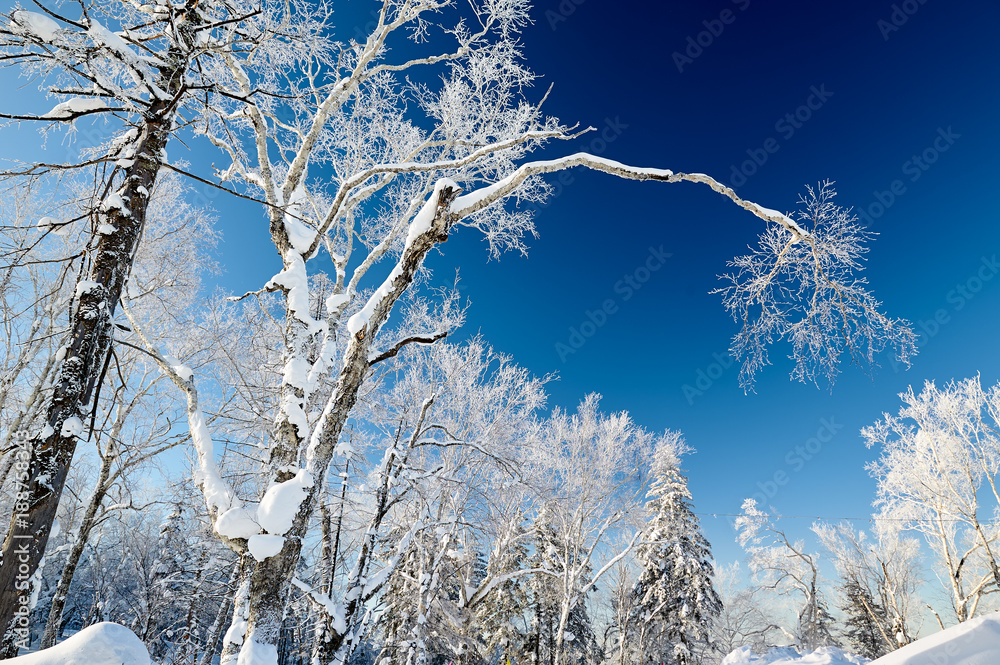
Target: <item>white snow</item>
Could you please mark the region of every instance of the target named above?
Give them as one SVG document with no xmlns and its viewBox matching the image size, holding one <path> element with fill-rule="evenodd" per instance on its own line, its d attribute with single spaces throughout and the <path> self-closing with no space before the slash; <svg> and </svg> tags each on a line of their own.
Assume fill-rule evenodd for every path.
<svg viewBox="0 0 1000 665">
<path fill-rule="evenodd" d="M 104 223 L 98 225 L 97 229 L 97 233 L 103 235 L 109 235 L 117 231 L 117 227 L 113 225 Z"/>
<path fill-rule="evenodd" d="M 440 191 L 446 187 L 454 189 L 461 189 L 453 180 L 446 178 L 441 178 L 435 184 L 433 194 L 430 196 L 421 209 L 410 223 L 406 240 L 406 246 L 409 247 L 415 239 L 429 230 L 436 214 Z"/>
<path fill-rule="evenodd" d="M 96 289 L 100 288 L 100 284 L 90 280 L 80 280 L 76 286 L 75 293 L 77 300 L 84 294 Z"/>
<path fill-rule="evenodd" d="M 80 418 L 76 416 L 73 416 L 66 419 L 63 423 L 60 434 L 63 438 L 72 437 L 78 437 L 84 430 L 84 426 Z"/>
<path fill-rule="evenodd" d="M 237 645 L 242 645 L 246 631 L 247 625 L 245 620 L 241 618 L 233 621 L 228 629 L 223 639 L 223 643 L 231 643 Z"/>
<path fill-rule="evenodd" d="M 293 247 L 284 254 L 286 267 L 267 283 L 266 288 L 281 288 L 287 291 L 287 301 L 289 309 L 297 319 L 307 325 L 310 333 L 314 334 L 323 330 L 323 324 L 313 319 L 310 313 L 308 280 L 303 257 Z"/>
<path fill-rule="evenodd" d="M 140 59 L 137 55 L 123 39 L 117 34 L 109 30 L 96 20 L 91 19 L 88 33 L 95 44 L 105 47 L 114 52 L 121 60 L 136 70 L 139 65 Z"/>
<path fill-rule="evenodd" d="M 973 619 L 921 639 L 871 662 L 871 665 L 995 665 L 1000 662 L 1000 613 L 994 613 Z"/>
<path fill-rule="evenodd" d="M 313 487 L 313 479 L 310 473 L 304 469 L 299 469 L 295 476 L 287 481 L 273 485 L 265 493 L 258 507 L 257 514 L 257 521 L 270 535 L 282 536 L 290 529 L 302 502 L 307 494 L 306 489 Z"/>
<path fill-rule="evenodd" d="M 194 374 L 192 369 L 173 356 L 165 355 L 163 357 L 182 381 L 190 381 Z"/>
<path fill-rule="evenodd" d="M 849 654 L 836 647 L 822 647 L 813 652 L 805 654 L 800 654 L 792 647 L 779 647 L 769 650 L 766 654 L 758 655 L 753 653 L 749 647 L 743 647 L 731 653 L 724 659 L 720 665 L 864 665 L 870 662 L 866 658 Z"/>
<path fill-rule="evenodd" d="M 288 392 L 282 397 L 281 404 L 281 410 L 285 415 L 290 423 L 296 427 L 299 436 L 303 438 L 309 436 L 309 427 L 306 415 L 302 405 L 303 400 Z"/>
<path fill-rule="evenodd" d="M 64 223 L 53 217 L 46 216 L 39 219 L 37 223 L 37 227 L 42 230 L 48 230 L 52 233 L 59 236 L 65 236 L 69 234 L 72 229 L 70 224 Z"/>
<path fill-rule="evenodd" d="M 280 536 L 265 534 L 257 534 L 250 537 L 247 544 L 248 550 L 255 560 L 262 561 L 279 553 L 283 546 L 285 541 L 284 537 Z"/>
<path fill-rule="evenodd" d="M 10 665 L 150 665 L 151 661 L 146 647 L 132 631 L 116 623 L 103 622 L 89 626 L 62 642 L 48 649 L 4 661 Z"/>
<path fill-rule="evenodd" d="M 236 665 L 277 665 L 278 661 L 278 654 L 275 646 L 262 644 L 252 639 L 245 642 L 241 648 Z"/>
<path fill-rule="evenodd" d="M 308 360 L 300 356 L 296 356 L 288 360 L 284 366 L 283 377 L 284 382 L 288 385 L 305 390 L 309 389 L 310 383 L 309 378 L 310 364 Z"/>
<path fill-rule="evenodd" d="M 100 205 L 100 210 L 106 212 L 112 209 L 118 209 L 124 213 L 128 212 L 123 199 L 119 193 L 115 192 L 108 195 Z"/>
<path fill-rule="evenodd" d="M 447 178 L 441 178 L 436 182 L 433 194 L 429 197 L 421 209 L 414 217 L 409 226 L 404 251 L 420 236 L 429 230 L 436 214 L 440 191 L 445 187 L 459 188 L 455 182 Z M 375 309 L 391 292 L 395 281 L 402 273 L 402 265 L 398 263 L 380 286 L 369 298 L 361 310 L 350 317 L 347 324 L 348 333 L 353 336 L 368 324 Z"/>
<path fill-rule="evenodd" d="M 57 39 L 60 29 L 57 23 L 49 17 L 42 14 L 24 10 L 18 10 L 13 13 L 13 20 L 24 30 L 32 34 L 44 42 L 51 43 Z"/>
<path fill-rule="evenodd" d="M 240 502 L 222 478 L 214 458 L 214 443 L 200 408 L 188 412 L 189 430 L 197 453 L 199 467 L 195 473 L 195 481 L 201 485 L 209 510 L 217 509 L 221 513 L 240 506 Z"/>
<path fill-rule="evenodd" d="M 103 100 L 94 98 L 74 98 L 58 104 L 51 110 L 41 116 L 42 118 L 57 119 L 66 119 L 84 113 L 107 108 L 106 104 Z"/>
<path fill-rule="evenodd" d="M 305 255 L 316 237 L 316 232 L 301 221 L 298 217 L 302 216 L 303 208 L 309 205 L 309 198 L 300 184 L 290 195 L 287 208 L 289 214 L 284 216 L 284 224 L 287 236 L 292 248 L 301 255 Z"/>
<path fill-rule="evenodd" d="M 343 293 L 338 294 L 333 294 L 326 299 L 326 307 L 329 313 L 333 313 L 334 312 L 350 300 L 350 295 Z"/>
<path fill-rule="evenodd" d="M 245 507 L 233 507 L 218 516 L 215 527 L 216 532 L 225 537 L 233 539 L 248 539 L 260 532 L 260 528 L 255 519 L 255 512 Z"/>
</svg>

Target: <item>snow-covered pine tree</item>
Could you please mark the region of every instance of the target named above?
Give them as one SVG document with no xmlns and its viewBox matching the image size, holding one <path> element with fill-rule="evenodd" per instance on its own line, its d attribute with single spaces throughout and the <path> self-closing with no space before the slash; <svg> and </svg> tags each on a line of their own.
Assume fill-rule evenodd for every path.
<svg viewBox="0 0 1000 665">
<path fill-rule="evenodd" d="M 384 604 L 376 627 L 380 651 L 375 661 L 376 665 L 401 665 L 405 663 L 409 648 L 411 628 L 415 621 L 415 586 L 414 582 L 417 572 L 416 551 L 411 547 L 401 558 L 394 571 L 387 581 L 384 596 Z M 389 535 L 389 540 L 398 539 L 398 529 Z"/>
<path fill-rule="evenodd" d="M 583 592 L 578 594 L 579 598 L 570 608 L 561 639 L 559 634 L 561 606 L 565 600 L 567 571 L 579 563 L 568 552 L 569 548 L 550 521 L 553 517 L 548 507 L 543 507 L 535 519 L 531 528 L 534 552 L 529 560 L 529 568 L 550 571 L 533 575 L 529 583 L 531 623 L 525 642 L 525 649 L 535 665 L 589 662 L 596 654 L 596 638 L 586 605 L 586 598 L 591 588 L 589 563 L 576 577 L 576 583 Z"/>
<path fill-rule="evenodd" d="M 558 626 L 559 604 L 560 597 L 557 578 L 546 574 L 536 574 L 531 577 L 528 584 L 530 608 L 530 622 L 528 631 L 525 637 L 525 650 L 532 665 L 552 665 L 556 662 L 555 641 L 555 632 Z M 555 542 L 556 537 L 555 531 L 549 523 L 549 511 L 544 506 L 533 520 L 530 533 L 533 551 L 528 563 L 529 568 L 553 571 L 557 570 Z"/>
<path fill-rule="evenodd" d="M 870 593 L 855 580 L 849 580 L 842 586 L 843 602 L 841 608 L 845 614 L 844 625 L 846 629 L 843 634 L 847 639 L 853 652 L 873 660 L 882 656 L 889 652 L 879 624 L 891 623 L 884 608 L 874 599 Z"/>
<path fill-rule="evenodd" d="M 641 661 L 646 638 L 654 634 L 662 636 L 664 645 L 670 652 L 655 654 L 655 661 L 686 665 L 695 661 L 698 654 L 707 649 L 713 620 L 721 613 L 722 603 L 712 581 L 713 571 L 710 545 L 700 529 L 699 521 L 693 510 L 693 501 L 686 479 L 679 468 L 680 456 L 688 450 L 679 433 L 672 433 L 662 439 L 655 453 L 652 472 L 654 476 L 648 495 L 647 509 L 651 516 L 636 554 L 642 571 L 633 591 L 638 599 L 637 608 L 640 639 L 639 653 Z"/>
<path fill-rule="evenodd" d="M 599 663 L 603 661 L 603 655 L 600 651 L 585 598 L 585 594 L 584 598 L 571 608 L 566 624 L 563 648 L 564 654 L 562 662 L 568 665 L 583 665 L 587 663 Z"/>
<path fill-rule="evenodd" d="M 800 612 L 798 620 L 798 640 L 802 650 L 811 651 L 823 646 L 838 646 L 838 641 L 835 635 L 835 623 L 834 619 L 827 609 L 826 603 L 818 587 L 812 589 L 815 601 L 805 604 Z"/>
<path fill-rule="evenodd" d="M 519 577 L 499 583 L 476 609 L 473 621 L 481 637 L 483 658 L 489 663 L 499 658 L 501 662 L 513 661 L 524 654 L 525 635 L 517 624 L 528 608 L 528 594 L 525 581 Z M 492 577 L 500 577 L 524 569 L 528 558 L 528 549 L 525 542 L 526 531 L 522 523 L 523 518 L 519 513 L 504 525 L 504 531 L 490 555 L 487 570 Z"/>
</svg>

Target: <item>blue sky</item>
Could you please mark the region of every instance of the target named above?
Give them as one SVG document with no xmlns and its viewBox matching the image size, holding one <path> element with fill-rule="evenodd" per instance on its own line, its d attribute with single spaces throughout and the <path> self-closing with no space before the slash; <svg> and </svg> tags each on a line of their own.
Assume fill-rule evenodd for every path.
<svg viewBox="0 0 1000 665">
<path fill-rule="evenodd" d="M 740 195 L 772 208 L 792 210 L 804 186 L 828 178 L 837 181 L 840 202 L 865 211 L 879 235 L 871 246 L 867 276 L 888 313 L 916 322 L 922 351 L 908 372 L 888 361 L 871 375 L 849 366 L 831 391 L 788 381 L 787 348 L 777 347 L 753 394 L 745 395 L 725 357 L 735 326 L 711 291 L 727 261 L 755 242 L 762 223 L 707 188 L 694 185 L 622 182 L 601 174 L 575 172 L 537 217 L 540 238 L 531 242 L 529 256 L 489 261 L 482 238 L 463 228 L 426 264 L 445 282 L 460 265 L 464 292 L 472 302 L 465 334 L 482 332 L 487 340 L 538 375 L 558 371 L 561 380 L 550 385 L 551 404 L 572 408 L 589 391 L 603 394 L 605 411 L 627 410 L 648 430 L 681 429 L 697 452 L 686 464 L 699 513 L 736 513 L 744 497 L 774 489 L 769 502 L 786 515 L 837 517 L 869 516 L 875 489 L 863 466 L 878 454 L 865 448 L 857 431 L 899 405 L 897 394 L 911 385 L 981 374 L 986 384 L 1000 380 L 996 342 L 1000 321 L 1000 230 L 996 180 L 1000 172 L 1000 133 L 997 129 L 1000 6 L 985 0 L 812 3 L 750 0 L 685 3 L 655 3 L 603 0 L 541 0 L 533 10 L 537 21 L 522 35 L 527 61 L 542 77 L 535 94 L 554 84 L 546 109 L 565 121 L 599 129 L 558 151 L 585 150 L 635 165 L 705 172 L 737 187 Z M 225 240 L 220 247 L 223 286 L 235 293 L 257 288 L 279 268 L 259 212 L 252 205 L 216 199 Z M 728 518 L 703 517 L 705 529 L 721 561 L 739 558 Z M 574 354 L 558 351 L 608 299 L 610 315 Z M 38 143 L 28 127 L 2 133 L 8 151 Z M 351 16 L 364 15 L 373 3 L 349 0 L 338 27 L 351 34 Z M 635 290 L 625 278 L 642 280 L 661 252 L 671 254 Z M 810 520 L 793 520 L 788 530 L 804 534 Z"/>
<path fill-rule="evenodd" d="M 1000 175 L 997 70 L 1000 48 L 992 30 L 1000 18 L 1000 8 L 988 2 L 903 4 L 895 16 L 892 2 L 729 2 L 663 3 L 553 0 L 535 5 L 536 24 L 523 35 L 528 62 L 555 86 L 546 108 L 563 119 L 600 129 L 563 150 L 590 150 L 626 163 L 708 173 L 738 187 L 740 195 L 770 207 L 791 211 L 805 185 L 835 179 L 841 204 L 865 210 L 879 235 L 871 245 L 867 276 L 889 314 L 913 320 L 922 333 L 920 354 L 908 372 L 885 359 L 872 375 L 849 365 L 831 391 L 788 381 L 787 348 L 776 348 L 752 395 L 739 388 L 736 368 L 721 364 L 736 328 L 712 290 L 727 261 L 756 240 L 760 222 L 703 186 L 621 182 L 600 174 L 579 173 L 536 218 L 541 237 L 532 242 L 528 259 L 510 255 L 488 263 L 481 239 L 470 233 L 457 234 L 429 264 L 446 276 L 458 264 L 472 305 L 467 326 L 538 374 L 557 371 L 561 381 L 549 385 L 554 404 L 570 407 L 587 392 L 601 392 L 605 410 L 626 410 L 649 429 L 680 428 L 697 451 L 686 463 L 697 508 L 703 513 L 736 513 L 745 496 L 776 489 L 769 501 L 784 515 L 867 518 L 876 487 L 863 467 L 878 454 L 864 447 L 858 430 L 899 406 L 897 393 L 930 379 L 940 382 L 981 373 L 985 383 L 1000 381 L 996 337 L 1000 316 L 1000 283 L 992 257 L 1000 253 L 996 176 Z M 608 298 L 617 308 L 576 353 L 560 355 L 558 349 Z M 702 518 L 719 559 L 738 558 L 729 518 Z M 672 255 L 629 299 L 621 282 L 661 247 Z M 785 527 L 804 534 L 811 520 L 792 520 Z"/>
</svg>

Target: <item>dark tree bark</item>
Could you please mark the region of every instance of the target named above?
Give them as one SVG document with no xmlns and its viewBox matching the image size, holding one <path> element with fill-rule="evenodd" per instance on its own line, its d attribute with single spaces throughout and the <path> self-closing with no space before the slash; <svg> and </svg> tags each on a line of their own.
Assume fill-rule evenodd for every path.
<svg viewBox="0 0 1000 665">
<path fill-rule="evenodd" d="M 167 95 L 151 99 L 144 109 L 135 137 L 115 157 L 124 157 L 112 172 L 100 201 L 94 201 L 89 212 L 93 231 L 87 276 L 78 283 L 75 303 L 70 315 L 71 328 L 57 362 L 56 372 L 42 429 L 31 434 L 26 447 L 26 457 L 15 462 L 19 489 L 0 557 L 0 658 L 16 657 L 19 646 L 26 645 L 32 580 L 44 555 L 64 485 L 83 426 L 94 409 L 95 390 L 103 377 L 113 341 L 113 316 L 129 275 L 145 225 L 147 208 L 180 101 L 185 93 L 184 77 L 191 64 L 190 49 L 181 47 L 198 27 L 199 12 L 192 10 L 182 24 L 179 40 L 168 51 L 157 78 L 158 85 Z"/>
</svg>

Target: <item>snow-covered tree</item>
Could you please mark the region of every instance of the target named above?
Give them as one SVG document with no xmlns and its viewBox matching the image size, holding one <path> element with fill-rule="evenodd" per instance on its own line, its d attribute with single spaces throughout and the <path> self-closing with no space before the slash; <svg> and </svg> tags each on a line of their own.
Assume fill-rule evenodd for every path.
<svg viewBox="0 0 1000 665">
<path fill-rule="evenodd" d="M 531 568 L 549 569 L 555 580 L 534 579 L 531 584 L 544 586 L 546 603 L 556 603 L 555 628 L 551 634 L 554 663 L 564 663 L 566 656 L 566 633 L 576 635 L 567 627 L 572 618 L 586 609 L 584 603 L 591 590 L 628 555 L 641 535 L 634 522 L 642 509 L 648 476 L 642 473 L 647 465 L 657 438 L 636 426 L 626 413 L 606 415 L 599 411 L 599 395 L 593 394 L 586 397 L 573 415 L 557 408 L 548 420 L 541 423 L 531 458 L 522 465 L 522 472 L 528 478 L 540 508 L 535 519 L 535 554 Z M 621 542 L 620 547 L 610 548 L 614 542 Z M 547 620 L 550 609 L 547 605 L 544 614 Z"/>
<path fill-rule="evenodd" d="M 882 420 L 861 431 L 869 447 L 879 445 L 882 456 L 868 468 L 878 483 L 878 517 L 901 524 L 904 528 L 924 534 L 928 545 L 939 559 L 940 578 L 946 580 L 956 618 L 961 622 L 974 617 L 984 595 L 1000 590 L 997 544 L 1000 533 L 995 517 L 1000 507 L 998 476 L 1000 472 L 1000 384 L 984 390 L 978 377 L 950 382 L 941 389 L 929 381 L 918 395 L 911 389 L 900 395 L 903 404 L 897 417 L 885 413 Z"/>
<path fill-rule="evenodd" d="M 44 91 L 63 100 L 46 112 L 2 114 L 0 118 L 73 131 L 75 124 L 97 117 L 109 120 L 110 129 L 93 147 L 63 164 L 27 163 L 2 172 L 2 178 L 38 179 L 82 170 L 93 176 L 95 184 L 84 211 L 71 218 L 48 215 L 41 220 L 46 233 L 59 232 L 80 219 L 90 222 L 84 249 L 86 269 L 74 275 L 76 286 L 68 315 L 69 327 L 54 360 L 41 422 L 31 423 L 25 509 L 13 511 L 0 562 L 0 586 L 13 590 L 17 574 L 34 573 L 42 559 L 65 480 L 84 423 L 93 413 L 114 340 L 114 316 L 144 229 L 149 201 L 179 114 L 213 85 L 201 76 L 200 62 L 221 43 L 230 47 L 244 38 L 238 27 L 240 16 L 253 10 L 242 10 L 236 0 L 188 1 L 179 4 L 109 1 L 76 6 L 38 7 L 39 12 L 18 8 L 4 15 L 0 31 L 0 49 L 6 62 L 19 64 L 24 73 L 40 78 Z M 12 632 L 18 593 L 0 594 L 1 655 L 16 655 L 16 634 Z M 30 246 L 13 259 L 20 263 L 31 261 Z M 28 547 L 28 553 L 13 554 L 14 547 Z"/>
<path fill-rule="evenodd" d="M 888 653 L 890 649 L 883 634 L 884 627 L 888 622 L 885 608 L 863 587 L 855 581 L 847 581 L 840 588 L 843 597 L 841 609 L 844 613 L 844 636 L 850 645 L 852 652 L 870 659 L 876 659 Z"/>
<path fill-rule="evenodd" d="M 499 584 L 487 594 L 476 610 L 473 626 L 479 632 L 482 643 L 481 655 L 486 662 L 494 662 L 498 656 L 504 661 L 523 657 L 525 640 L 523 619 L 528 611 L 528 597 L 526 580 L 519 578 L 511 578 Z M 519 509 L 510 516 L 499 519 L 500 532 L 487 562 L 488 574 L 496 579 L 527 569 L 528 561 L 527 532 L 523 524 L 524 518 Z"/>
<path fill-rule="evenodd" d="M 536 665 L 584 662 L 593 655 L 594 633 L 586 606 L 587 599 L 591 590 L 589 576 L 592 571 L 586 564 L 578 569 L 573 560 L 574 549 L 554 523 L 554 515 L 549 506 L 543 506 L 535 518 L 531 532 L 534 552 L 529 560 L 531 568 L 542 571 L 532 577 L 529 584 L 530 598 L 530 625 L 526 638 L 526 647 L 532 662 Z M 572 597 L 568 611 L 564 612 L 567 578 L 574 579 L 574 585 L 583 588 Z M 571 566 L 572 578 L 565 570 Z"/>
<path fill-rule="evenodd" d="M 254 49 L 234 48 L 202 64 L 216 91 L 204 122 L 195 127 L 230 158 L 231 164 L 216 174 L 215 184 L 227 183 L 263 204 L 280 269 L 256 294 L 273 291 L 282 299 L 282 367 L 267 384 L 278 397 L 274 410 L 259 419 L 267 429 L 268 450 L 259 475 L 266 480 L 254 498 L 240 498 L 216 467 L 211 438 L 199 409 L 196 381 L 161 364 L 187 396 L 192 437 L 198 448 L 199 476 L 217 533 L 247 561 L 224 662 L 237 658 L 272 663 L 289 593 L 328 474 L 347 462 L 342 434 L 363 389 L 382 364 L 408 345 L 432 343 L 446 335 L 452 322 L 425 318 L 420 326 L 388 325 L 390 313 L 410 301 L 427 254 L 464 226 L 484 233 L 492 253 L 524 248 L 524 237 L 534 230 L 530 213 L 516 204 L 542 200 L 548 191 L 542 175 L 580 166 L 626 179 L 703 183 L 767 223 L 761 251 L 740 262 L 725 296 L 725 304 L 746 327 L 735 347 L 747 353 L 746 377 L 760 367 L 766 343 L 787 337 L 800 361 L 799 377 L 829 374 L 835 358 L 850 350 L 860 360 L 891 344 L 906 358 L 914 340 L 905 324 L 883 317 L 855 273 L 865 235 L 832 205 L 825 187 L 798 220 L 746 200 L 707 175 L 631 166 L 583 153 L 531 162 L 527 154 L 549 143 L 574 138 L 580 133 L 541 112 L 542 95 L 530 96 L 534 75 L 521 60 L 518 32 L 530 20 L 526 0 L 499 0 L 459 7 L 444 0 L 385 0 L 366 39 L 338 44 L 325 5 L 265 3 L 261 14 L 286 26 Z M 360 643 L 370 602 L 386 579 L 372 571 L 385 514 L 378 508 L 336 599 L 320 596 L 315 606 L 328 614 L 314 656 L 319 662 L 343 662 Z M 401 467 L 397 460 L 420 439 L 389 439 L 376 506 L 386 505 Z M 322 251 L 333 265 L 332 288 L 320 312 L 313 309 L 309 269 Z M 579 592 L 572 571 L 566 570 L 561 622 L 564 627 Z M 423 417 L 417 415 L 414 432 L 423 431 Z M 417 43 L 402 49 L 407 34 Z"/>
<path fill-rule="evenodd" d="M 131 476 L 138 468 L 150 464 L 156 456 L 185 442 L 185 437 L 172 430 L 172 423 L 178 416 L 172 409 L 162 409 L 162 404 L 170 401 L 167 384 L 158 369 L 140 350 L 122 345 L 115 350 L 115 372 L 105 380 L 113 397 L 94 407 L 94 441 L 98 464 L 96 478 L 53 598 L 41 643 L 42 649 L 52 646 L 57 639 L 62 621 L 62 610 L 78 564 L 94 527 L 107 517 L 105 502 L 110 496 L 117 509 L 132 505 Z M 211 217 L 183 200 L 189 190 L 175 173 L 158 178 L 149 203 L 144 241 L 137 251 L 126 297 L 134 314 L 147 326 L 176 320 L 179 314 L 192 306 L 199 291 L 201 276 L 214 267 L 207 254 L 214 244 L 215 235 Z M 184 342 L 198 344 L 190 339 Z"/>
<path fill-rule="evenodd" d="M 919 543 L 915 539 L 903 537 L 900 522 L 875 519 L 871 537 L 865 531 L 856 531 L 848 524 L 831 525 L 815 524 L 813 530 L 830 554 L 841 581 L 842 608 L 847 615 L 848 638 L 864 641 L 866 653 L 887 653 L 911 642 L 919 624 L 917 589 L 920 583 Z M 877 638 L 878 645 L 870 644 L 872 630 Z"/>
<path fill-rule="evenodd" d="M 783 531 L 775 526 L 771 515 L 758 509 L 754 499 L 746 499 L 742 507 L 742 515 L 735 520 L 739 543 L 747 551 L 750 567 L 759 582 L 779 594 L 797 598 L 797 620 L 793 633 L 797 646 L 806 651 L 812 651 L 821 646 L 835 646 L 837 642 L 834 636 L 834 621 L 828 610 L 821 586 L 821 580 L 817 555 L 806 551 L 803 541 L 791 541 Z"/>
<path fill-rule="evenodd" d="M 701 530 L 687 482 L 679 467 L 681 455 L 689 450 L 678 433 L 670 433 L 660 441 L 654 454 L 652 470 L 653 480 L 650 486 L 646 508 L 651 517 L 642 534 L 636 553 L 641 572 L 634 591 L 639 600 L 635 609 L 639 615 L 639 655 L 642 662 L 644 652 L 656 662 L 666 662 L 687 665 L 699 661 L 702 653 L 708 650 L 713 623 L 721 610 L 721 601 L 713 585 L 713 569 L 710 545 Z M 644 648 L 648 637 L 657 634 L 669 651 L 654 654 Z"/>
</svg>

